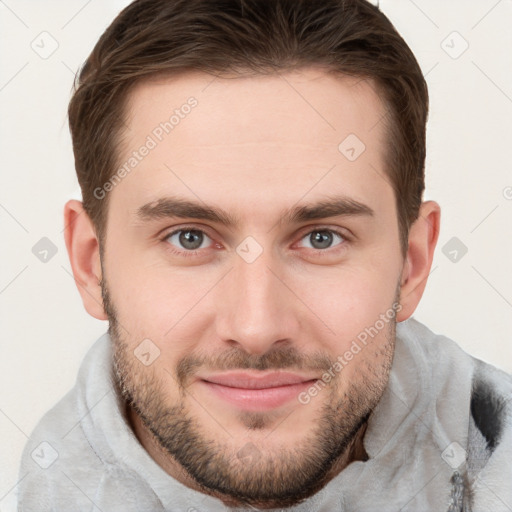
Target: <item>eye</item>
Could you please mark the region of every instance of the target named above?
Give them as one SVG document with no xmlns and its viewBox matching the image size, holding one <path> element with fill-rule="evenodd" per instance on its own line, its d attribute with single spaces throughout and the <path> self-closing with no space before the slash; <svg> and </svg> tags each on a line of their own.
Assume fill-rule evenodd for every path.
<svg viewBox="0 0 512 512">
<path fill-rule="evenodd" d="M 341 234 L 336 231 L 328 229 L 317 229 L 310 232 L 305 236 L 301 239 L 310 244 L 305 246 L 315 250 L 323 250 L 328 249 L 332 247 L 334 242 L 338 241 L 339 243 L 335 245 L 340 245 L 347 239 Z"/>
<path fill-rule="evenodd" d="M 185 252 L 206 248 L 212 240 L 210 238 L 206 233 L 198 229 L 190 228 L 182 228 L 171 233 L 163 238 L 180 251 Z"/>
</svg>

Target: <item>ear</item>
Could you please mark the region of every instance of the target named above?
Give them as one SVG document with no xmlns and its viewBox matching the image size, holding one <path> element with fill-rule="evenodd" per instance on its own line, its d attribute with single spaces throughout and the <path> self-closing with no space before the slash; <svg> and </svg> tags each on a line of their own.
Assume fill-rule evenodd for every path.
<svg viewBox="0 0 512 512">
<path fill-rule="evenodd" d="M 397 321 L 401 322 L 409 318 L 414 312 L 424 292 L 432 263 L 433 257 L 439 234 L 440 224 L 440 206 L 433 201 L 422 202 L 418 218 L 411 227 L 409 233 L 408 249 L 402 273 L 401 280 L 400 302 L 402 309 L 397 314 Z"/>
<path fill-rule="evenodd" d="M 74 277 L 85 308 L 90 315 L 100 320 L 109 320 L 104 310 L 100 283 L 102 275 L 99 245 L 94 227 L 81 202 L 76 200 L 69 200 L 64 206 L 64 222 L 65 227 L 64 234 L 66 246 Z"/>
</svg>

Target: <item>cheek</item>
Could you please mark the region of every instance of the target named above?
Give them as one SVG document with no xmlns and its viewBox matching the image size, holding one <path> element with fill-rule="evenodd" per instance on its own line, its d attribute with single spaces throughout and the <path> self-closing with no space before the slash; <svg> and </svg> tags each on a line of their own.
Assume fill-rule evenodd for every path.
<svg viewBox="0 0 512 512">
<path fill-rule="evenodd" d="M 351 268 L 345 267 L 328 272 L 324 269 L 315 275 L 302 276 L 299 288 L 304 291 L 304 300 L 314 308 L 325 321 L 329 320 L 333 324 L 342 325 L 348 323 L 364 326 L 369 320 L 373 322 L 390 307 L 394 299 L 398 280 L 398 273 L 388 271 L 384 273 L 378 270 L 370 271 L 364 268 Z"/>
<path fill-rule="evenodd" d="M 385 269 L 383 263 L 379 265 L 369 264 L 339 266 L 339 268 L 323 269 L 302 275 L 296 286 L 301 292 L 303 300 L 334 333 L 327 334 L 335 344 L 338 351 L 344 351 L 347 344 L 366 328 L 373 326 L 384 315 L 388 313 L 394 301 L 398 279 L 398 269 Z"/>
<path fill-rule="evenodd" d="M 205 313 L 206 296 L 219 277 L 214 271 L 207 272 L 196 269 L 171 269 L 160 262 L 149 264 L 140 261 L 134 265 L 135 257 L 123 264 L 122 260 L 107 273 L 109 290 L 120 323 L 128 332 L 121 331 L 131 353 L 147 338 L 158 347 L 159 353 L 158 358 L 150 368 L 174 368 L 177 361 L 196 349 L 208 332 L 208 323 L 212 323 L 211 312 Z"/>
</svg>

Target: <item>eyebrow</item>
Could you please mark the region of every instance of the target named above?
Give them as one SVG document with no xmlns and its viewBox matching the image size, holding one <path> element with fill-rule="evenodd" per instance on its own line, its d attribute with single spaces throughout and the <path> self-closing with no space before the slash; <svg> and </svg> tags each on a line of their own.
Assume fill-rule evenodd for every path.
<svg viewBox="0 0 512 512">
<path fill-rule="evenodd" d="M 231 228 L 236 227 L 240 222 L 239 218 L 228 213 L 220 208 L 176 197 L 163 197 L 142 206 L 136 210 L 136 216 L 143 221 L 150 221 L 165 218 L 191 218 L 218 223 Z M 367 216 L 371 217 L 375 215 L 374 210 L 365 204 L 344 196 L 334 196 L 315 203 L 296 206 L 282 213 L 278 224 L 289 223 L 299 223 L 331 217 L 344 216 Z"/>
</svg>

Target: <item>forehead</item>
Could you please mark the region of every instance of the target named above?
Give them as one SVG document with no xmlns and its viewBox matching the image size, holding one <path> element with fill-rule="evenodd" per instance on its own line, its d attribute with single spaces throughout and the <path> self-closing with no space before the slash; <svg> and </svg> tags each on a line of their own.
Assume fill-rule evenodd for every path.
<svg viewBox="0 0 512 512">
<path fill-rule="evenodd" d="M 276 201 L 290 205 L 306 195 L 311 199 L 336 191 L 361 201 L 371 196 L 377 205 L 386 199 L 392 189 L 385 178 L 383 157 L 385 144 L 383 117 L 385 110 L 372 81 L 356 77 L 331 75 L 320 69 L 309 68 L 275 75 L 229 76 L 215 77 L 206 73 L 190 72 L 170 77 L 161 77 L 139 83 L 131 92 L 126 105 L 126 128 L 119 157 L 119 166 L 125 165 L 129 175 L 112 191 L 112 203 L 121 200 L 132 209 L 168 194 L 198 199 L 209 203 L 224 202 L 231 196 L 233 208 L 271 207 Z M 150 147 L 143 157 L 126 165 L 143 146 Z"/>
<path fill-rule="evenodd" d="M 267 142 L 277 135 L 279 139 L 294 142 L 308 141 L 310 145 L 330 145 L 346 131 L 351 130 L 362 138 L 375 127 L 385 110 L 372 79 L 329 73 L 319 68 L 306 68 L 294 71 L 265 75 L 224 75 L 214 76 L 200 72 L 182 72 L 174 76 L 159 76 L 138 83 L 132 90 L 128 98 L 126 111 L 128 131 L 132 136 L 141 131 L 150 132 L 156 119 L 166 121 L 191 98 L 196 98 L 199 106 L 187 122 L 189 130 L 174 130 L 181 133 L 180 142 L 199 146 L 210 142 L 222 144 L 227 139 L 245 140 L 250 143 Z M 193 141 L 187 140 L 187 135 L 193 136 Z M 210 130 L 214 123 L 217 130 Z"/>
</svg>

